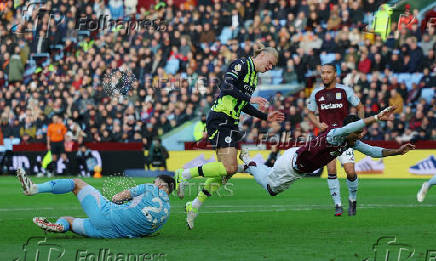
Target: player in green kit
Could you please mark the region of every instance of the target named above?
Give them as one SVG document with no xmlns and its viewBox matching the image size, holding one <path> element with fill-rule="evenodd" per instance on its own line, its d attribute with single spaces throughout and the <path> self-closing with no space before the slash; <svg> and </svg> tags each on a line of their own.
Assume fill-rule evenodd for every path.
<svg viewBox="0 0 436 261">
<path fill-rule="evenodd" d="M 276 110 L 267 114 L 256 109 L 252 104 L 258 104 L 261 110 L 266 107 L 268 103 L 266 99 L 259 97 L 251 97 L 257 85 L 258 72 L 265 72 L 271 70 L 273 66 L 277 64 L 278 58 L 277 49 L 269 47 L 265 48 L 262 44 L 257 43 L 253 57 L 243 58 L 235 60 L 231 63 L 227 70 L 222 83 L 220 86 L 221 91 L 219 96 L 212 107 L 207 119 L 206 126 L 209 140 L 216 149 L 218 162 L 213 162 L 207 163 L 201 166 L 188 169 L 178 169 L 175 174 L 176 186 L 177 193 L 180 198 L 184 197 L 183 187 L 185 182 L 190 179 L 199 176 L 208 178 L 205 183 L 204 189 L 198 193 L 197 197 L 192 201 L 187 202 L 185 207 L 187 215 L 186 221 L 189 229 L 194 228 L 194 220 L 198 214 L 198 210 L 207 197 L 214 193 L 219 188 L 220 184 L 224 183 L 234 174 L 238 172 L 243 172 L 243 165 L 238 166 L 237 155 L 237 144 L 243 136 L 243 133 L 239 131 L 238 127 L 240 114 L 243 112 L 263 120 L 272 121 L 284 121 L 284 114 Z M 226 176 L 225 180 L 220 176 Z"/>
</svg>

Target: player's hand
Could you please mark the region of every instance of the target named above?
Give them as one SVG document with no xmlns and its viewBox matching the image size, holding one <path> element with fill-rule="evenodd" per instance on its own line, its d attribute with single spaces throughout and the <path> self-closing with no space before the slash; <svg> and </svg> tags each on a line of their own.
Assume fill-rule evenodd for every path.
<svg viewBox="0 0 436 261">
<path fill-rule="evenodd" d="M 398 153 L 399 155 L 403 155 L 407 153 L 408 151 L 416 149 L 416 146 L 409 143 L 404 145 L 403 145 L 398 149 Z"/>
<path fill-rule="evenodd" d="M 253 97 L 250 99 L 250 103 L 257 104 L 259 105 L 259 110 L 262 111 L 263 111 L 268 107 L 269 103 L 265 98 L 259 97 Z"/>
<path fill-rule="evenodd" d="M 398 108 L 395 106 L 391 106 L 378 113 L 377 118 L 378 116 L 378 120 L 385 121 L 389 121 L 394 119 L 393 112 Z"/>
<path fill-rule="evenodd" d="M 279 122 L 284 121 L 284 114 L 281 112 L 277 111 L 273 111 L 273 112 L 268 113 L 267 120 L 270 121 L 277 121 Z"/>
<path fill-rule="evenodd" d="M 328 125 L 326 123 L 322 122 L 318 127 L 320 130 L 320 132 L 324 132 L 328 127 Z"/>
</svg>

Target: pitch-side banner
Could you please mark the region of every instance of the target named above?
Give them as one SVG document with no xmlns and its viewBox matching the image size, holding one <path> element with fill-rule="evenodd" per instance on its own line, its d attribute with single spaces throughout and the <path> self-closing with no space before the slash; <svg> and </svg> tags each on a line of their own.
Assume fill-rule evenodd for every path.
<svg viewBox="0 0 436 261">
<path fill-rule="evenodd" d="M 389 157 L 378 159 L 368 157 L 357 151 L 354 152 L 355 156 L 355 168 L 360 178 L 428 178 L 436 174 L 436 150 L 416 150 L 410 152 L 405 155 Z M 173 171 L 182 167 L 187 168 L 201 165 L 208 162 L 216 161 L 216 155 L 214 151 L 208 150 L 191 150 L 187 151 L 170 151 L 170 156 L 168 162 L 168 170 Z M 265 162 L 270 152 L 266 150 L 250 150 L 250 157 L 259 164 Z M 338 176 L 342 178 L 346 177 L 345 172 L 337 160 L 337 168 Z M 246 174 L 238 174 L 234 177 L 248 178 L 252 176 Z M 327 171 L 325 167 L 322 175 L 323 179 L 327 177 Z"/>
</svg>

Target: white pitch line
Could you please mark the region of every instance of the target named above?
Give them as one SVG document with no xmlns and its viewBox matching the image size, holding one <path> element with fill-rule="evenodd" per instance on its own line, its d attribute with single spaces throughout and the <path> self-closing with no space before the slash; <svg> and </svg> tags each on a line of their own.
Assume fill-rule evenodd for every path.
<svg viewBox="0 0 436 261">
<path fill-rule="evenodd" d="M 209 209 L 201 213 L 232 213 L 255 212 L 263 212 L 286 211 L 290 210 L 299 211 L 316 210 L 323 209 L 327 209 L 332 208 L 328 205 L 319 205 L 313 204 L 315 205 L 218 205 L 206 206 L 202 209 Z M 408 208 L 431 207 L 436 207 L 436 204 L 362 204 L 357 206 L 360 208 L 368 209 L 375 208 Z M 40 207 L 36 208 L 0 208 L 0 212 L 28 211 L 49 210 L 79 210 L 83 208 L 79 207 L 58 208 L 48 207 L 43 208 Z M 233 209 L 240 208 L 236 210 L 218 210 L 214 211 L 211 209 L 221 209 L 223 208 L 228 208 Z M 173 206 L 174 209 L 181 206 L 177 206 Z M 174 213 L 180 213 L 175 211 L 171 211 Z"/>
</svg>

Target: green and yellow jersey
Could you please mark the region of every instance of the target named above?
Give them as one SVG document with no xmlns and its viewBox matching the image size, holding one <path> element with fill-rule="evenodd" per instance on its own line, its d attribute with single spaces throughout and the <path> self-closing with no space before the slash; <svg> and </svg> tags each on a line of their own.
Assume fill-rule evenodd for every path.
<svg viewBox="0 0 436 261">
<path fill-rule="evenodd" d="M 255 90 L 258 80 L 258 76 L 256 72 L 254 63 L 251 57 L 234 60 L 230 65 L 227 70 L 222 83 L 220 87 L 221 91 L 219 96 L 215 101 L 211 109 L 212 112 L 221 113 L 232 119 L 236 125 L 238 123 L 241 112 L 244 112 L 248 114 L 259 118 L 263 120 L 267 120 L 267 115 L 264 113 L 259 111 L 253 106 L 250 103 L 251 96 Z"/>
</svg>

